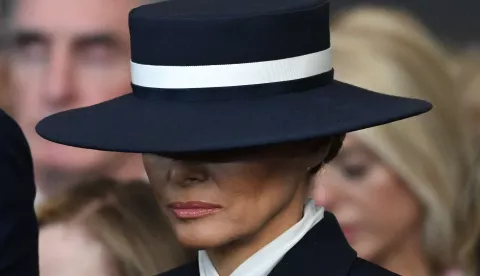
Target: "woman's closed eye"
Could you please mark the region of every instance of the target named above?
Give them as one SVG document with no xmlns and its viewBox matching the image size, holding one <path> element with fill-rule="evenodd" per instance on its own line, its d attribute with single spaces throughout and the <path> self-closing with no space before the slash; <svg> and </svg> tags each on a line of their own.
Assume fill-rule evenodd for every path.
<svg viewBox="0 0 480 276">
<path fill-rule="evenodd" d="M 369 171 L 370 167 L 370 165 L 366 164 L 368 162 L 354 162 L 356 163 L 351 162 L 353 163 L 338 164 L 338 169 L 343 177 L 349 180 L 360 180 L 366 177 Z"/>
</svg>

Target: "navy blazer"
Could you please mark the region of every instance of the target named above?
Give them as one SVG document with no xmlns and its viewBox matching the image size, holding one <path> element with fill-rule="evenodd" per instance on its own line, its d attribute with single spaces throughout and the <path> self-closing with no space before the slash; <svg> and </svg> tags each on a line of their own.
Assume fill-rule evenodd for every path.
<svg viewBox="0 0 480 276">
<path fill-rule="evenodd" d="M 33 167 L 31 153 L 27 142 L 20 128 L 14 120 L 7 115 L 4 111 L 0 110 L 0 276 L 30 276 L 39 275 L 38 254 L 38 227 L 34 209 L 35 189 Z"/>
<path fill-rule="evenodd" d="M 369 262 L 357 257 L 357 253 L 351 248 L 346 240 L 336 219 L 332 213 L 325 212 L 324 218 L 305 235 L 282 259 L 271 272 L 268 276 L 310 276 L 314 275 L 337 276 L 393 276 L 398 275 Z M 199 271 L 198 262 L 194 262 L 157 276 L 192 276 L 199 275 Z"/>
</svg>

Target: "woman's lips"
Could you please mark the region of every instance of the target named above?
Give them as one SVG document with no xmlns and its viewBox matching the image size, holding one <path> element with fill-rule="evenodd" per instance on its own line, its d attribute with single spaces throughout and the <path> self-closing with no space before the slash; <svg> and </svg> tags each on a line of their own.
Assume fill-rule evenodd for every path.
<svg viewBox="0 0 480 276">
<path fill-rule="evenodd" d="M 175 216 L 180 219 L 195 219 L 207 216 L 217 212 L 223 207 L 220 205 L 211 203 L 196 201 L 192 201 L 188 202 L 177 202 L 171 203 L 167 205 L 172 211 Z"/>
</svg>

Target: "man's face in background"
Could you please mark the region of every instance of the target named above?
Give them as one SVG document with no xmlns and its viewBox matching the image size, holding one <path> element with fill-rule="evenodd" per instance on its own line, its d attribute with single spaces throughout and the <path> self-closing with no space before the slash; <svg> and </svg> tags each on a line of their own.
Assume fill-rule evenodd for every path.
<svg viewBox="0 0 480 276">
<path fill-rule="evenodd" d="M 43 118 L 59 111 L 96 104 L 129 92 L 130 88 L 128 14 L 139 2 L 135 0 L 18 0 L 12 15 L 13 49 L 11 64 L 11 75 L 13 87 L 14 115 L 23 129 L 30 143 L 35 164 L 37 185 L 41 194 L 48 195 L 72 183 L 90 176 L 107 175 L 127 173 L 121 168 L 131 155 L 103 152 L 69 147 L 46 141 L 35 133 L 35 125 Z"/>
</svg>

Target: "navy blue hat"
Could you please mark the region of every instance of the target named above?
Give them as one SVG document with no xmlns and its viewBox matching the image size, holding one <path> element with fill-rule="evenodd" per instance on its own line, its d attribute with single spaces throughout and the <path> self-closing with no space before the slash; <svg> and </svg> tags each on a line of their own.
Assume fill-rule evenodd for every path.
<svg viewBox="0 0 480 276">
<path fill-rule="evenodd" d="M 44 138 L 54 142 L 78 147 L 110 151 L 176 153 L 233 149 L 296 141 L 345 133 L 391 122 L 424 113 L 432 108 L 426 101 L 391 96 L 377 93 L 334 80 L 331 58 L 329 20 L 329 3 L 323 0 L 172 0 L 138 7 L 132 10 L 129 16 L 131 40 L 131 72 L 133 93 L 94 106 L 65 111 L 46 118 L 37 125 L 37 132 Z"/>
</svg>

